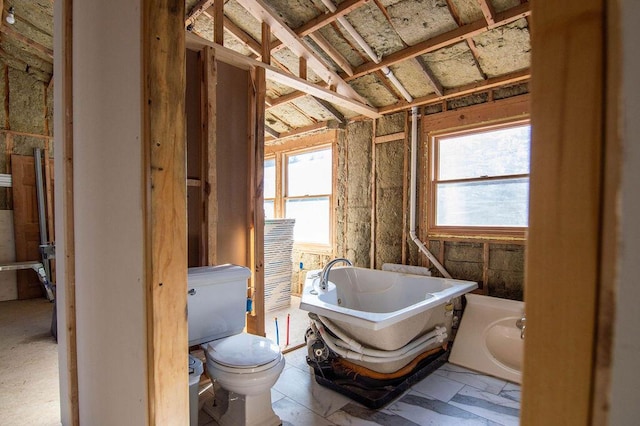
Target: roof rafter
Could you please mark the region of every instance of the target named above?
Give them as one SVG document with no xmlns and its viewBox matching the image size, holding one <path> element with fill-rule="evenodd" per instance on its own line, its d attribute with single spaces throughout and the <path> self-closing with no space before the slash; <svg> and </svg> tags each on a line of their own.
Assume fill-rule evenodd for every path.
<svg viewBox="0 0 640 426">
<path fill-rule="evenodd" d="M 197 18 L 213 5 L 215 1 L 213 0 L 201 0 L 195 4 L 189 12 L 185 21 L 185 28 L 193 24 Z"/>
<path fill-rule="evenodd" d="M 235 0 L 259 21 L 267 23 L 270 27 L 272 32 L 276 37 L 284 42 L 297 56 L 305 58 L 309 67 L 323 80 L 336 88 L 336 92 L 365 104 L 367 101 L 360 95 L 337 74 L 324 64 L 324 63 L 310 47 L 296 34 L 284 22 L 263 0 Z"/>
<path fill-rule="evenodd" d="M 452 45 L 490 30 L 528 16 L 531 13 L 529 3 L 525 3 L 497 14 L 494 25 L 486 25 L 484 18 L 449 31 L 387 56 L 383 60 L 378 63 L 370 62 L 357 67 L 354 71 L 354 75 L 344 78 L 348 81 L 368 74 L 385 66 L 389 66 L 408 59 Z"/>
<path fill-rule="evenodd" d="M 482 11 L 485 19 L 485 20 L 489 26 L 495 23 L 495 11 L 493 6 L 490 2 L 489 0 L 477 0 Z"/>
</svg>

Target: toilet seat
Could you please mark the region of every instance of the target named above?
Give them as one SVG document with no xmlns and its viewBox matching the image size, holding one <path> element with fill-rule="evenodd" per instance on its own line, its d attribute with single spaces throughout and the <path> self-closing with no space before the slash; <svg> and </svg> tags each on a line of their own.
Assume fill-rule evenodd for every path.
<svg viewBox="0 0 640 426">
<path fill-rule="evenodd" d="M 256 373 L 271 369 L 281 361 L 282 357 L 279 347 L 270 340 L 262 337 L 245 333 L 235 335 L 210 342 L 206 345 L 205 349 L 208 361 L 213 364 L 217 369 L 231 373 L 241 374 Z"/>
</svg>

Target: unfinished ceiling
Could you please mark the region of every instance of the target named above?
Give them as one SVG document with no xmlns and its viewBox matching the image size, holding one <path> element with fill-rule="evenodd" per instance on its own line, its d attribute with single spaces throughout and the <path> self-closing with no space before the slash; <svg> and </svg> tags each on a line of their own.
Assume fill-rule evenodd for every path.
<svg viewBox="0 0 640 426">
<path fill-rule="evenodd" d="M 224 33 L 215 41 L 243 55 L 261 59 L 264 52 L 270 52 L 269 63 L 283 72 L 304 78 L 309 82 L 310 90 L 297 90 L 268 79 L 266 122 L 269 139 L 342 123 L 362 114 L 351 106 L 361 103 L 370 108 L 370 117 L 459 97 L 528 81 L 530 64 L 529 3 L 524 0 L 225 0 L 222 8 L 216 9 L 214 0 L 186 0 L 186 30 L 214 42 L 216 14 L 219 22 L 224 22 Z M 348 98 L 346 102 L 327 102 L 322 93 L 313 90 L 317 86 L 334 90 Z M 263 22 L 267 24 L 271 34 L 262 36 Z M 262 49 L 262 39 L 270 40 L 270 49 Z"/>
<path fill-rule="evenodd" d="M 9 0 L 0 1 L 0 10 L 2 10 L 2 18 L 0 24 L 0 58 L 10 67 L 23 71 L 41 81 L 49 83 L 53 73 L 53 0 L 31 0 L 27 1 Z M 10 11 L 13 11 L 14 24 L 10 24 L 7 20 Z"/>
</svg>

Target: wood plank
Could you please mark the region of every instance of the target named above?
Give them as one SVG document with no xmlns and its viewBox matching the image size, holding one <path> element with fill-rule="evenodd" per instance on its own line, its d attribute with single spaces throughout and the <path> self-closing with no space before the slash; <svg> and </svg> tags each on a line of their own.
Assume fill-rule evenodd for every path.
<svg viewBox="0 0 640 426">
<path fill-rule="evenodd" d="M 184 3 L 167 0 L 142 0 L 143 97 L 143 139 L 145 215 L 145 271 L 147 330 L 147 365 L 149 424 L 185 424 L 189 410 L 188 373 L 185 352 L 187 345 L 187 284 L 186 163 L 186 156 L 184 139 L 186 132 L 185 101 L 186 62 L 185 58 Z"/>
<path fill-rule="evenodd" d="M 193 24 L 197 18 L 214 4 L 215 0 L 200 0 L 195 4 L 189 12 L 185 21 L 185 28 Z"/>
<path fill-rule="evenodd" d="M 13 155 L 14 144 L 13 135 L 12 133 L 7 133 L 5 137 L 5 148 L 6 174 L 12 174 L 11 160 L 11 156 Z M 13 192 L 12 188 L 7 188 L 7 208 L 13 210 Z"/>
<path fill-rule="evenodd" d="M 476 105 L 429 115 L 423 116 L 421 123 L 424 138 L 429 138 L 428 132 L 439 131 L 449 129 L 457 129 L 469 126 L 476 126 L 480 124 L 487 124 L 505 121 L 513 121 L 519 118 L 526 120 L 529 116 L 531 109 L 531 97 L 528 93 L 514 97 Z"/>
<path fill-rule="evenodd" d="M 493 6 L 489 0 L 477 0 L 481 9 L 483 13 L 484 18 L 487 24 L 487 25 L 491 25 L 495 23 L 495 11 L 493 7 Z"/>
<path fill-rule="evenodd" d="M 353 75 L 353 69 L 351 65 L 347 59 L 335 48 L 319 33 L 310 33 L 309 36 L 341 69 L 349 76 Z"/>
<path fill-rule="evenodd" d="M 444 96 L 444 90 L 443 86 L 439 81 L 422 57 L 418 56 L 415 59 L 418 64 L 429 82 L 434 89 L 436 94 L 439 96 Z"/>
<path fill-rule="evenodd" d="M 489 243 L 485 242 L 483 244 L 483 259 L 482 278 L 483 282 L 482 287 L 482 292 L 484 295 L 488 295 L 488 285 L 489 287 L 488 278 L 490 248 Z"/>
<path fill-rule="evenodd" d="M 384 143 L 405 139 L 406 135 L 406 132 L 402 131 L 404 132 L 399 132 L 391 134 L 380 136 L 375 137 L 374 140 L 375 144 Z"/>
<path fill-rule="evenodd" d="M 535 2 L 532 38 L 532 127 L 529 235 L 527 243 L 525 289 L 527 328 L 526 332 L 521 422 L 522 426 L 547 424 L 587 425 L 591 420 L 596 326 L 595 322 L 600 280 L 602 224 L 603 134 L 605 79 L 604 70 L 605 10 L 601 0 L 571 0 L 563 2 L 561 9 L 550 2 Z"/>
<path fill-rule="evenodd" d="M 214 42 L 221 45 L 224 45 L 224 1 L 220 0 L 214 2 L 213 9 L 213 20 Z"/>
<path fill-rule="evenodd" d="M 311 135 L 300 138 L 291 139 L 279 141 L 278 145 L 269 145 L 265 146 L 265 155 L 275 155 L 276 153 L 323 145 L 334 142 L 337 138 L 337 130 L 333 129 L 334 130 L 328 130 L 324 132 Z M 281 178 L 277 175 L 277 179 Z M 276 198 L 282 198 L 281 196 Z"/>
<path fill-rule="evenodd" d="M 280 133 L 279 139 L 284 139 L 299 136 L 307 133 L 319 131 L 325 129 L 334 129 L 342 127 L 339 124 L 339 123 L 333 120 L 323 122 L 319 122 L 308 126 L 298 128 L 288 132 Z M 274 139 L 268 138 L 267 141 L 271 141 Z"/>
<path fill-rule="evenodd" d="M 300 56 L 299 61 L 299 69 L 298 76 L 302 79 L 307 80 L 308 71 L 307 62 L 305 58 Z"/>
<path fill-rule="evenodd" d="M 295 89 L 299 90 L 355 112 L 371 118 L 377 118 L 381 117 L 377 108 L 371 107 L 363 103 L 320 86 L 286 73 L 274 67 L 240 54 L 234 51 L 201 38 L 191 33 L 186 34 L 188 46 L 197 50 L 201 49 L 202 46 L 209 45 L 215 49 L 217 59 L 243 69 L 249 69 L 253 67 L 260 67 L 265 68 L 267 79 L 274 81 Z"/>
<path fill-rule="evenodd" d="M 346 124 L 346 120 L 343 114 L 334 107 L 328 102 L 318 98 L 312 96 L 311 98 L 316 102 L 330 114 L 331 114 L 336 121 L 342 124 Z"/>
<path fill-rule="evenodd" d="M 444 95 L 440 96 L 433 94 L 414 99 L 414 101 L 410 103 L 403 101 L 393 105 L 382 107 L 377 110 L 382 114 L 386 114 L 404 110 L 414 106 L 418 106 L 436 103 L 449 99 L 459 97 L 470 94 L 488 90 L 494 88 L 529 81 L 531 74 L 531 70 L 528 69 L 519 71 L 500 77 L 496 77 L 480 82 L 468 84 L 454 89 L 445 89 Z"/>
<path fill-rule="evenodd" d="M 65 334 L 66 346 L 66 374 L 68 382 L 68 390 L 65 395 L 61 395 L 61 399 L 66 398 L 60 403 L 66 406 L 68 410 L 70 426 L 79 426 L 79 401 L 77 351 L 76 294 L 74 202 L 74 164 L 73 103 L 73 6 L 74 0 L 62 0 L 61 9 L 63 28 L 62 27 L 63 39 L 60 44 L 62 49 L 59 53 L 62 57 L 61 69 L 56 71 L 61 77 L 61 104 L 63 108 L 62 130 L 60 129 L 62 141 L 62 151 L 58 155 L 62 157 L 64 189 L 61 202 L 63 214 L 62 218 L 64 233 L 64 250 L 62 262 L 64 262 L 64 297 L 65 303 L 63 309 L 66 326 L 65 330 L 57 330 Z"/>
<path fill-rule="evenodd" d="M 337 74 L 324 64 L 321 58 L 292 30 L 285 23 L 270 7 L 264 0 L 237 0 L 245 9 L 261 22 L 268 23 L 274 35 L 285 43 L 290 50 L 299 57 L 305 57 L 310 68 L 324 81 L 330 85 L 335 85 L 337 92 L 342 95 L 365 104 L 366 100 L 360 95 Z"/>
<path fill-rule="evenodd" d="M 344 80 L 349 81 L 355 79 L 380 69 L 385 66 L 390 66 L 408 59 L 416 57 L 460 42 L 495 28 L 501 26 L 530 15 L 529 3 L 525 3 L 507 10 L 496 15 L 495 25 L 486 25 L 484 18 L 449 31 L 389 55 L 380 61 L 379 63 L 371 62 L 366 63 L 356 68 L 353 76 L 347 76 Z"/>
</svg>

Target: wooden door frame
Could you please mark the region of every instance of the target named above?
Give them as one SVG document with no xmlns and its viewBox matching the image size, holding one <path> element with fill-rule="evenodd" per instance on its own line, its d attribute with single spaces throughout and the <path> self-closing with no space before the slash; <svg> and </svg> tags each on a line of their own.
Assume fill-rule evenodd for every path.
<svg viewBox="0 0 640 426">
<path fill-rule="evenodd" d="M 570 0 L 562 4 L 546 1 L 532 3 L 532 146 L 529 232 L 526 263 L 525 294 L 527 320 L 521 425 L 548 424 L 608 424 L 606 401 L 609 387 L 611 346 L 606 343 L 611 337 L 614 305 L 613 290 L 615 279 L 615 230 L 618 223 L 613 200 L 619 184 L 618 142 L 616 133 L 615 110 L 619 96 L 616 72 L 619 59 L 616 53 L 617 19 L 601 0 Z"/>
</svg>

